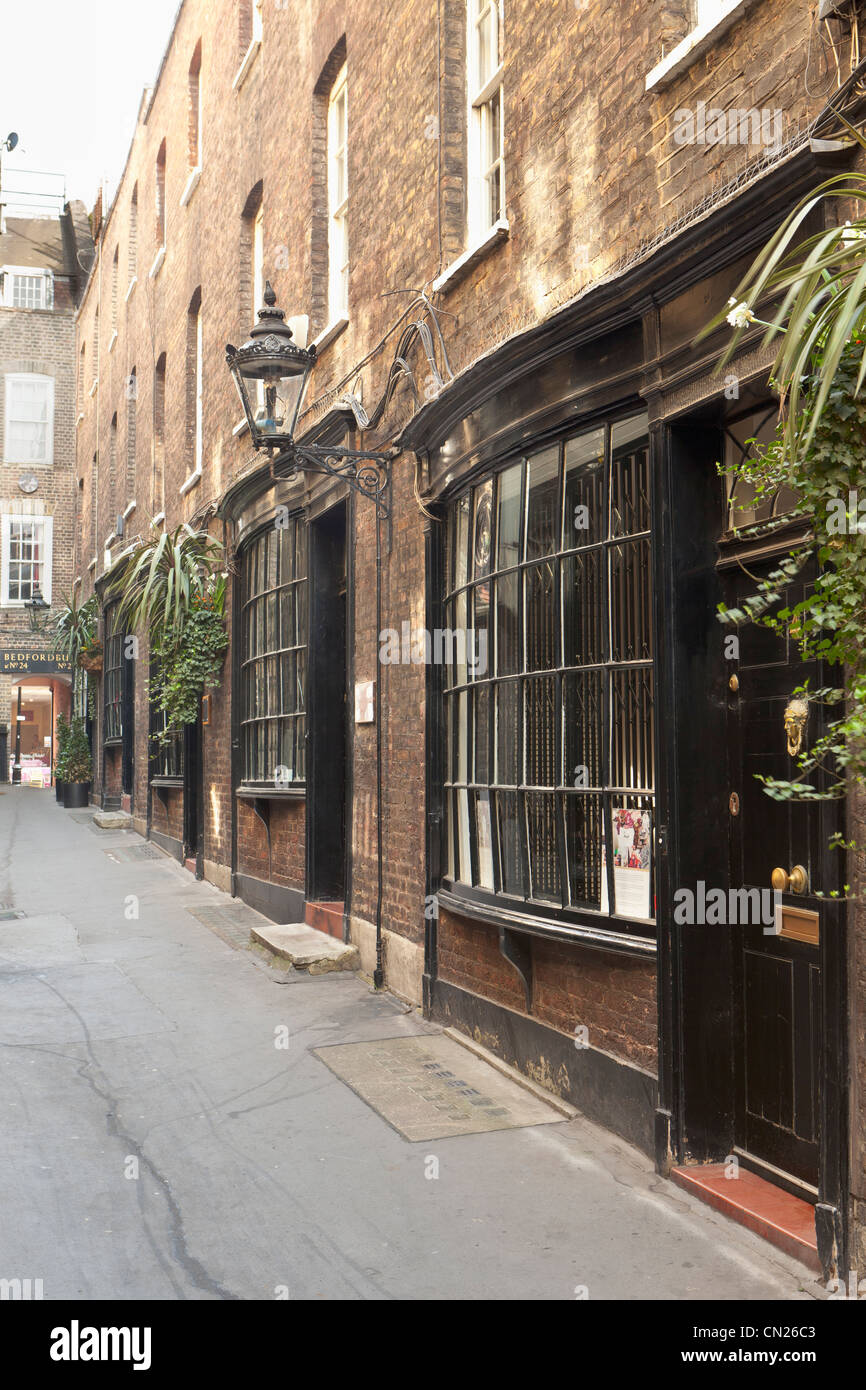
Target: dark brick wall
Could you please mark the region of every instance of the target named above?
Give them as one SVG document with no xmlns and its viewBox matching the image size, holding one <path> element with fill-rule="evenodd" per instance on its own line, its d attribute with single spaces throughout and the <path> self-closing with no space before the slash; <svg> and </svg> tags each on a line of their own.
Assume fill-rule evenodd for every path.
<svg viewBox="0 0 866 1390">
<path fill-rule="evenodd" d="M 589 1047 L 612 1053 L 649 1071 L 655 1071 L 657 1050 L 656 983 L 654 962 L 644 962 L 532 938 L 533 999 L 530 1017 L 574 1037 L 576 1027 L 586 1027 Z M 499 950 L 497 929 L 442 910 L 439 915 L 439 973 L 443 979 L 522 1013 L 526 1011 L 525 990 L 515 970 L 503 960 Z"/>
</svg>

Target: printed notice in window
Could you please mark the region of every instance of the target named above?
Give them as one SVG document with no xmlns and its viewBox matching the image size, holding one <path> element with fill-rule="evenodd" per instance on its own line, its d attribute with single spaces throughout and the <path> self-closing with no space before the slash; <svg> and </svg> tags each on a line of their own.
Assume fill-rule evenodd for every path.
<svg viewBox="0 0 866 1390">
<path fill-rule="evenodd" d="M 650 811 L 613 806 L 611 813 L 612 817 L 613 862 L 616 915 L 628 918 L 647 920 L 651 918 L 651 856 L 652 836 L 651 815 Z M 610 913 L 609 905 L 605 846 L 603 842 L 602 847 L 601 912 Z"/>
</svg>

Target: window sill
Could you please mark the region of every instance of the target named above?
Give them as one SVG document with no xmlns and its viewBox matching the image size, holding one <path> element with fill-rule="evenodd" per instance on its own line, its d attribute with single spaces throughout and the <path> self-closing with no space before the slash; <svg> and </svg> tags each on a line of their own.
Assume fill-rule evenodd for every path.
<svg viewBox="0 0 866 1390">
<path fill-rule="evenodd" d="M 115 329 L 112 333 L 111 337 L 109 341 L 107 350 L 110 355 L 113 351 L 118 338 L 117 330 Z"/>
<path fill-rule="evenodd" d="M 202 468 L 197 468 L 186 479 L 179 489 L 179 495 L 184 496 L 194 488 L 201 482 L 202 474 Z"/>
<path fill-rule="evenodd" d="M 82 423 L 85 418 L 83 411 L 77 416 L 76 423 L 76 428 Z"/>
<path fill-rule="evenodd" d="M 437 898 L 441 906 L 464 917 L 516 931 L 571 943 L 592 949 L 646 959 L 654 958 L 657 950 L 655 939 L 632 934 L 618 929 L 622 919 L 603 917 L 597 913 L 599 921 L 612 922 L 610 927 L 596 926 L 586 923 L 566 923 L 533 915 L 531 911 L 521 912 L 482 902 L 448 889 L 440 889 Z"/>
<path fill-rule="evenodd" d="M 340 317 L 327 326 L 308 347 L 315 348 L 317 354 L 326 348 L 346 329 L 349 323 L 348 317 Z"/>
<path fill-rule="evenodd" d="M 161 511 L 151 519 L 150 524 L 151 527 L 156 527 L 165 522 L 165 512 Z"/>
<path fill-rule="evenodd" d="M 468 249 L 440 274 L 432 285 L 433 293 L 447 292 L 458 284 L 480 261 L 508 238 L 510 229 L 507 219 L 500 219 L 490 229 L 482 239 Z"/>
<path fill-rule="evenodd" d="M 261 46 L 260 38 L 254 38 L 251 42 L 234 77 L 232 84 L 233 89 L 239 90 L 246 79 Z"/>
<path fill-rule="evenodd" d="M 183 789 L 184 785 L 184 780 L 183 776 L 174 777 L 162 776 L 158 776 L 150 779 L 149 784 L 152 787 L 174 789 Z"/>
<path fill-rule="evenodd" d="M 124 520 L 127 520 L 136 509 L 136 501 L 130 502 L 122 513 Z"/>
<path fill-rule="evenodd" d="M 191 171 L 180 199 L 180 206 L 183 207 L 187 205 L 191 199 L 199 183 L 201 176 L 201 167 L 197 166 Z"/>
<path fill-rule="evenodd" d="M 166 250 L 165 243 L 158 250 L 148 273 L 149 279 L 155 279 L 159 273 L 165 260 Z"/>
<path fill-rule="evenodd" d="M 233 437 L 237 437 L 249 430 L 249 423 L 245 416 L 233 427 L 232 432 Z"/>
<path fill-rule="evenodd" d="M 235 789 L 235 797 L 246 800 L 304 800 L 306 796 L 306 784 L 280 788 L 267 784 L 258 788 L 251 785 L 243 785 Z"/>
<path fill-rule="evenodd" d="M 130 281 L 125 296 L 125 303 L 129 301 L 138 283 L 137 276 L 134 276 Z"/>
<path fill-rule="evenodd" d="M 103 740 L 103 747 L 110 749 L 119 749 L 123 747 L 124 740 L 122 735 L 117 737 L 107 738 Z"/>
<path fill-rule="evenodd" d="M 645 86 L 646 91 L 657 89 L 662 90 L 710 48 L 745 12 L 754 0 L 720 0 L 716 15 L 700 23 L 655 66 L 646 77 Z"/>
<path fill-rule="evenodd" d="M 92 398 L 95 394 L 98 388 L 99 381 L 98 377 L 93 379 L 88 395 Z"/>
</svg>

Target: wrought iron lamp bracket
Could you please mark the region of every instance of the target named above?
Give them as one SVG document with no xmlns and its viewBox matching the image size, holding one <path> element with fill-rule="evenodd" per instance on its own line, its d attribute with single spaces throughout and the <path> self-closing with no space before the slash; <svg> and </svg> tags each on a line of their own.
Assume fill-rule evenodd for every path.
<svg viewBox="0 0 866 1390">
<path fill-rule="evenodd" d="M 379 519 L 387 519 L 390 515 L 391 462 L 402 451 L 396 446 L 383 452 L 353 450 L 335 446 L 293 444 L 274 463 L 274 476 L 285 477 L 295 472 L 305 472 L 325 474 L 344 481 L 356 492 L 375 502 Z"/>
</svg>

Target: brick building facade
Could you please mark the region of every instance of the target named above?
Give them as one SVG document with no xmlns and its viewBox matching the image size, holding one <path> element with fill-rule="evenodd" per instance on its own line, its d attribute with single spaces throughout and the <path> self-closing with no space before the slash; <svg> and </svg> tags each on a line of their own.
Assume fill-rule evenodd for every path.
<svg viewBox="0 0 866 1390">
<path fill-rule="evenodd" d="M 205 723 L 185 734 L 183 770 L 153 771 L 145 647 L 122 670 L 127 692 L 122 734 L 106 737 L 104 700 L 95 725 L 96 799 L 129 807 L 137 824 L 204 876 L 281 921 L 310 919 L 358 943 L 364 968 L 435 1018 L 449 1021 L 655 1155 L 660 1169 L 738 1154 L 815 1202 L 823 1267 L 840 1269 L 863 1235 L 850 1214 L 866 1188 L 847 1121 L 848 1042 L 840 1020 L 853 1019 L 852 1064 L 863 1065 L 862 998 L 846 991 L 846 950 L 859 958 L 864 927 L 856 912 L 838 933 L 823 906 L 820 945 L 755 949 L 738 934 L 676 928 L 672 893 L 684 883 L 766 883 L 769 867 L 752 865 L 730 813 L 732 785 L 747 805 L 748 770 L 706 750 L 738 748 L 747 700 L 734 704 L 715 611 L 741 563 L 715 463 L 763 421 L 771 356 L 747 333 L 729 388 L 713 371 L 724 334 L 694 345 L 774 226 L 824 171 L 813 131 L 837 85 L 833 56 L 810 43 L 814 14 L 790 0 L 655 6 L 559 2 L 543 12 L 526 0 L 406 0 L 394 11 L 367 3 L 185 0 L 153 90 L 146 92 L 118 194 L 98 229 L 98 257 L 77 319 L 84 413 L 76 439 L 80 513 L 74 573 L 104 595 L 119 555 L 164 528 L 206 527 L 227 546 L 230 650 Z M 377 576 L 375 504 L 334 477 L 293 474 L 255 453 L 225 366 L 224 345 L 245 339 L 267 279 L 301 343 L 318 354 L 296 436 L 311 443 L 401 450 L 392 463 Z M 744 1012 L 772 1013 L 774 988 L 818 970 L 823 1024 L 810 1023 L 784 1097 L 767 1098 L 744 1047 Z M 490 664 L 427 661 L 414 637 L 454 631 L 487 638 Z M 851 58 L 850 20 L 833 20 L 837 52 Z M 812 882 L 833 874 L 815 849 Z"/>
<path fill-rule="evenodd" d="M 48 605 L 38 619 L 49 627 L 72 587 L 77 508 L 75 436 L 79 406 L 75 348 L 75 314 L 93 259 L 93 246 L 84 205 L 73 201 L 59 217 L 5 218 L 0 231 L 0 374 L 4 405 L 0 417 L 0 650 L 0 724 L 8 727 L 8 764 L 2 771 L 3 780 L 51 782 L 55 715 L 70 711 L 72 672 L 55 659 L 50 632 L 32 630 L 25 604 L 38 590 Z"/>
</svg>

